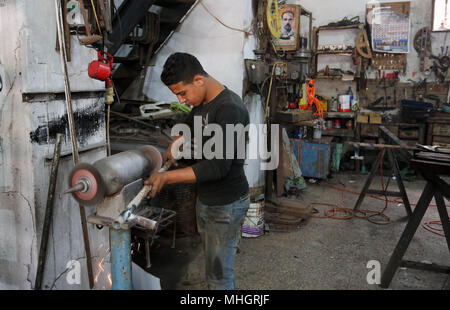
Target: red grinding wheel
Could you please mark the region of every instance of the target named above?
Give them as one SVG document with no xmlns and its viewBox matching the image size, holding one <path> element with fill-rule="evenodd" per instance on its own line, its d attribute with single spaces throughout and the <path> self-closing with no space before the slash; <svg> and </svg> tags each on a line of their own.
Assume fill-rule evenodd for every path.
<svg viewBox="0 0 450 310">
<path fill-rule="evenodd" d="M 80 191 L 72 193 L 72 195 L 81 205 L 88 206 L 92 206 L 97 204 L 104 198 L 105 194 L 105 187 L 102 179 L 99 173 L 96 168 L 89 164 L 85 163 L 80 163 L 73 168 L 70 173 L 68 179 L 69 183 L 69 187 L 73 187 L 78 183 L 83 180 L 87 180 L 89 184 L 89 188 L 87 192 L 82 192 Z"/>
</svg>

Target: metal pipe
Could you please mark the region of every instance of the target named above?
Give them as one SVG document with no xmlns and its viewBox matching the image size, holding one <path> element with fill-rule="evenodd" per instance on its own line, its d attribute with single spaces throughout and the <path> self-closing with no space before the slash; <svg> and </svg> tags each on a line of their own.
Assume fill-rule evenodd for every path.
<svg viewBox="0 0 450 310">
<path fill-rule="evenodd" d="M 50 178 L 49 186 L 47 198 L 47 203 L 45 213 L 44 222 L 41 241 L 39 253 L 38 263 L 38 267 L 35 281 L 35 290 L 41 289 L 42 280 L 45 267 L 46 258 L 48 241 L 53 212 L 54 196 L 56 185 L 59 164 L 62 134 L 58 133 L 56 136 L 56 141 L 55 145 L 53 158 L 52 162 Z"/>
<path fill-rule="evenodd" d="M 125 230 L 119 230 L 111 228 L 109 231 L 110 235 L 111 257 L 111 264 L 112 290 L 132 290 L 131 269 L 131 233 L 129 229 Z"/>
<path fill-rule="evenodd" d="M 156 230 L 158 222 L 157 222 L 141 216 L 133 214 L 131 214 L 128 219 L 128 222 L 130 222 L 140 226 L 147 229 L 152 230 Z"/>
<path fill-rule="evenodd" d="M 55 0 L 56 17 L 57 23 L 57 29 L 59 40 L 60 54 L 62 69 L 64 77 L 64 82 L 65 94 L 68 118 L 69 130 L 72 146 L 73 161 L 75 165 L 78 164 L 79 157 L 74 118 L 71 97 L 71 92 L 68 73 L 66 59 L 67 61 L 65 42 L 63 34 L 63 20 L 61 6 L 61 0 Z M 94 286 L 94 280 L 92 266 L 92 262 L 89 238 L 87 226 L 85 210 L 83 206 L 79 205 L 80 214 L 85 250 L 86 254 L 89 283 L 91 290 Z"/>
</svg>

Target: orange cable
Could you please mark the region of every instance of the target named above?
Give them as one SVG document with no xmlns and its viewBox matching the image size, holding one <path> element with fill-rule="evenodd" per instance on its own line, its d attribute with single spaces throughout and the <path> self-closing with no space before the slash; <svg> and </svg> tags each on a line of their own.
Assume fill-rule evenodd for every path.
<svg viewBox="0 0 450 310">
<path fill-rule="evenodd" d="M 385 206 L 382 211 L 364 210 L 355 210 L 328 203 L 314 202 L 309 203 L 308 206 L 317 205 L 328 206 L 332 206 L 333 208 L 324 211 L 324 216 L 312 215 L 310 216 L 314 218 L 329 218 L 342 220 L 354 218 L 353 217 L 366 219 L 373 224 L 384 225 L 391 223 L 391 219 L 386 215 L 384 213 L 388 207 L 388 203 L 404 203 L 400 198 L 396 198 L 393 200 L 388 200 L 386 193 L 387 187 L 384 189 L 384 180 L 382 166 L 382 148 L 380 151 L 380 164 L 381 186 L 384 193 L 384 197 L 374 194 L 367 194 L 367 196 L 386 202 Z M 444 231 L 441 229 L 432 227 L 432 225 L 442 225 L 441 221 L 429 221 L 422 224 L 423 228 L 437 235 L 445 237 L 446 236 L 437 231 Z M 343 202 L 344 192 L 360 195 L 362 193 L 344 188 L 337 187 L 330 184 L 326 186 L 342 192 L 342 200 Z M 387 222 L 377 222 L 370 219 L 371 217 L 380 215 L 386 218 Z M 344 213 L 343 216 L 334 215 L 339 212 Z M 338 178 L 338 182 L 345 187 L 345 186 Z M 362 213 L 364 216 L 358 216 L 357 213 Z M 433 203 L 428 206 L 438 206 Z M 410 204 L 411 206 L 415 206 L 417 204 Z M 447 209 L 450 205 L 446 205 Z M 367 213 L 371 213 L 371 215 L 367 215 Z M 314 207 L 313 209 L 317 211 Z"/>
</svg>

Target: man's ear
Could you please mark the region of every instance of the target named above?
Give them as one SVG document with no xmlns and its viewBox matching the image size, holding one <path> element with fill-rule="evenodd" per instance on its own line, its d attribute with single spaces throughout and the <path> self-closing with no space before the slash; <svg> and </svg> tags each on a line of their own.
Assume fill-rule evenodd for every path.
<svg viewBox="0 0 450 310">
<path fill-rule="evenodd" d="M 200 87 L 204 86 L 206 81 L 205 82 L 205 77 L 203 76 L 204 75 L 196 74 L 193 79 L 193 82 L 192 82 L 195 86 Z"/>
</svg>

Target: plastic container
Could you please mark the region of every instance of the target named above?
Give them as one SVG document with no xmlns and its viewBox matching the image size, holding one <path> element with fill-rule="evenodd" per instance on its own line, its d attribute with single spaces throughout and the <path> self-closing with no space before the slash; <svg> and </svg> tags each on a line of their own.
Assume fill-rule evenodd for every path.
<svg viewBox="0 0 450 310">
<path fill-rule="evenodd" d="M 244 222 L 242 226 L 242 237 L 258 237 L 264 234 L 264 221 L 263 202 L 256 203 L 251 203 L 247 212 Z"/>
<path fill-rule="evenodd" d="M 328 120 L 326 123 L 326 129 L 329 130 L 333 129 L 333 122 L 332 120 Z"/>
<path fill-rule="evenodd" d="M 339 129 L 341 128 L 341 120 L 335 120 L 334 123 L 334 128 Z"/>
<path fill-rule="evenodd" d="M 339 112 L 346 112 L 350 111 L 351 107 L 350 95 L 339 95 Z"/>
</svg>

